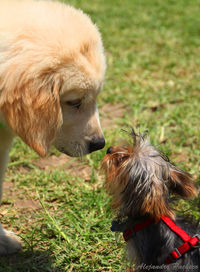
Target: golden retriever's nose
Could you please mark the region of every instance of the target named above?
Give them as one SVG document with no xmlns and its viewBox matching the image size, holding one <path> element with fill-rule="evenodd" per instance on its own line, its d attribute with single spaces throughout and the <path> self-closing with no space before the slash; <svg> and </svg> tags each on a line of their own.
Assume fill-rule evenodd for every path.
<svg viewBox="0 0 200 272">
<path fill-rule="evenodd" d="M 104 148 L 105 144 L 105 139 L 103 138 L 100 138 L 92 140 L 89 144 L 89 151 L 90 153 L 97 150 Z"/>
</svg>

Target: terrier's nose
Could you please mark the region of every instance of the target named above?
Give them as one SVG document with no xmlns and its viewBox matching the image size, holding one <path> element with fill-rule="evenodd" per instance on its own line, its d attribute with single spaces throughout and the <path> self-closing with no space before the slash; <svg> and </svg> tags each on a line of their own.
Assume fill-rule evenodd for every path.
<svg viewBox="0 0 200 272">
<path fill-rule="evenodd" d="M 109 147 L 107 150 L 107 154 L 111 154 L 112 152 L 112 147 Z"/>
</svg>

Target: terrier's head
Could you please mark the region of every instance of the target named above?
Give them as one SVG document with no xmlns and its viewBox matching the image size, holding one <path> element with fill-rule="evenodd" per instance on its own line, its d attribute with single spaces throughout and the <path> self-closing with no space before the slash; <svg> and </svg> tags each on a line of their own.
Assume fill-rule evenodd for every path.
<svg viewBox="0 0 200 272">
<path fill-rule="evenodd" d="M 108 192 L 113 198 L 113 207 L 118 210 L 124 216 L 148 215 L 157 220 L 162 216 L 168 216 L 174 219 L 175 215 L 172 209 L 169 205 L 169 193 L 174 193 L 183 197 L 189 197 L 196 196 L 197 192 L 191 175 L 171 164 L 168 158 L 161 152 L 151 145 L 148 137 L 144 134 L 136 134 L 132 128 L 131 136 L 134 144 L 125 146 L 115 146 L 109 148 L 102 162 L 102 167 L 106 176 L 106 181 L 105 185 Z"/>
</svg>

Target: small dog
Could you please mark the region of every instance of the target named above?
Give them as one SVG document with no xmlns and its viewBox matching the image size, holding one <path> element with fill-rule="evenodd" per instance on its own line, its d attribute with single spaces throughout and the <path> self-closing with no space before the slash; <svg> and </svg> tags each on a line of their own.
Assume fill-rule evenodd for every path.
<svg viewBox="0 0 200 272">
<path fill-rule="evenodd" d="M 200 271 L 200 237 L 196 234 L 196 230 L 182 218 L 176 218 L 173 210 L 170 206 L 170 199 L 169 194 L 173 193 L 185 197 L 192 197 L 197 195 L 197 190 L 194 185 L 193 178 L 187 173 L 173 165 L 164 154 L 158 151 L 150 142 L 146 134 L 141 134 L 137 135 L 132 128 L 131 135 L 133 139 L 133 146 L 122 146 L 110 147 L 103 159 L 102 166 L 106 176 L 106 181 L 105 185 L 108 192 L 113 197 L 113 207 L 117 212 L 117 220 L 112 222 L 111 230 L 116 231 L 123 232 L 124 239 L 127 241 L 127 247 L 128 257 L 132 263 L 136 258 L 135 271 L 181 271 L 187 271 L 191 270 L 196 271 Z"/>
</svg>

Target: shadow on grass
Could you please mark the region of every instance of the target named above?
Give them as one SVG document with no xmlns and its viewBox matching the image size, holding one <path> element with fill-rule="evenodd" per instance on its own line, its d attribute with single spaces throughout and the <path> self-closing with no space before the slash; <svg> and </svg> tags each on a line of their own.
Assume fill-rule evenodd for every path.
<svg viewBox="0 0 200 272">
<path fill-rule="evenodd" d="M 1 257 L 0 258 L 0 272 L 64 272 L 64 271 L 61 267 L 57 267 L 55 264 L 55 260 L 50 251 L 25 251 L 11 256 Z"/>
</svg>

